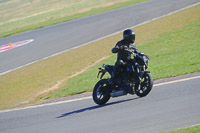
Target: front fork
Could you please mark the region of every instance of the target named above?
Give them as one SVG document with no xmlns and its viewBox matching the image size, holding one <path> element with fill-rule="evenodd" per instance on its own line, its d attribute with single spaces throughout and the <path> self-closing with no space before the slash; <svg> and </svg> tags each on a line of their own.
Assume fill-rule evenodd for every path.
<svg viewBox="0 0 200 133">
<path fill-rule="evenodd" d="M 139 66 L 136 62 L 135 66 L 136 78 L 135 89 L 139 89 L 139 86 L 141 83 L 144 73 L 148 71 L 145 71 L 145 66 L 144 66 L 142 71 L 141 69 L 140 71 Z"/>
<path fill-rule="evenodd" d="M 140 83 L 141 81 L 145 70 L 145 67 L 143 68 L 144 70 L 142 71 L 140 71 L 138 63 L 135 63 L 135 67 L 136 77 L 136 81 Z"/>
</svg>

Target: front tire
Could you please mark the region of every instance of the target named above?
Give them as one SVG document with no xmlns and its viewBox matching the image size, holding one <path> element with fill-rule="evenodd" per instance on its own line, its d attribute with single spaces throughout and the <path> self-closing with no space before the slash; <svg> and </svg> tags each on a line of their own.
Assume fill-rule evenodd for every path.
<svg viewBox="0 0 200 133">
<path fill-rule="evenodd" d="M 140 97 L 143 97 L 149 94 L 153 86 L 153 78 L 151 74 L 149 73 L 144 73 L 143 77 L 140 84 L 138 85 L 136 85 L 135 90 L 135 94 Z"/>
<path fill-rule="evenodd" d="M 98 81 L 93 90 L 93 99 L 96 104 L 102 105 L 106 103 L 110 98 L 109 89 L 108 84 L 106 79 L 101 79 L 103 80 Z"/>
</svg>

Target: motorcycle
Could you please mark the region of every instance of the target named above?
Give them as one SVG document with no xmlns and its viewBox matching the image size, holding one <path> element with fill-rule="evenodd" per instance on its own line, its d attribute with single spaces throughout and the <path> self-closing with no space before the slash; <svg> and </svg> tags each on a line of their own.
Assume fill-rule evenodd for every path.
<svg viewBox="0 0 200 133">
<path fill-rule="evenodd" d="M 134 58 L 129 60 L 126 66 L 121 68 L 115 85 L 113 87 L 111 80 L 112 80 L 111 77 L 113 73 L 115 66 L 116 65 L 108 65 L 102 64 L 103 68 L 99 68 L 99 72 L 97 78 L 101 75 L 99 80 L 94 87 L 93 92 L 93 99 L 96 104 L 101 105 L 107 103 L 111 96 L 112 98 L 130 94 L 134 95 L 135 94 L 140 97 L 143 97 L 149 94 L 152 89 L 153 85 L 153 78 L 149 71 L 145 71 L 148 67 L 148 61 L 150 60 L 149 56 L 148 56 L 141 52 L 142 53 L 136 52 L 138 53 L 132 52 L 131 53 L 133 54 Z M 106 78 L 102 79 L 107 72 L 109 73 L 110 77 L 110 78 Z"/>
</svg>

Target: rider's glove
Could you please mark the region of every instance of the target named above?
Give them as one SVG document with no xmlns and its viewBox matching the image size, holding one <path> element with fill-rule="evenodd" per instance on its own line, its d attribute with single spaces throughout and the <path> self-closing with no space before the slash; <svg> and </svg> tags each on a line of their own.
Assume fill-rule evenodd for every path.
<svg viewBox="0 0 200 133">
<path fill-rule="evenodd" d="M 121 45 L 120 48 L 120 50 L 128 50 L 128 47 L 125 45 Z"/>
</svg>

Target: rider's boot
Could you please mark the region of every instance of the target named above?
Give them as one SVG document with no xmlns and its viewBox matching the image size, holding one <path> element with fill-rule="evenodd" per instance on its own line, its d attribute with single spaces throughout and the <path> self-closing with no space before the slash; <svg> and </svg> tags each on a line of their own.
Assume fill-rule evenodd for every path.
<svg viewBox="0 0 200 133">
<path fill-rule="evenodd" d="M 110 82 L 109 82 L 112 87 L 115 87 L 116 82 L 116 78 L 114 77 L 116 77 L 113 73 L 110 80 Z"/>
<path fill-rule="evenodd" d="M 114 71 L 111 77 L 110 83 L 112 87 L 116 88 L 117 86 L 116 81 L 117 83 L 118 72 L 116 71 Z"/>
</svg>

